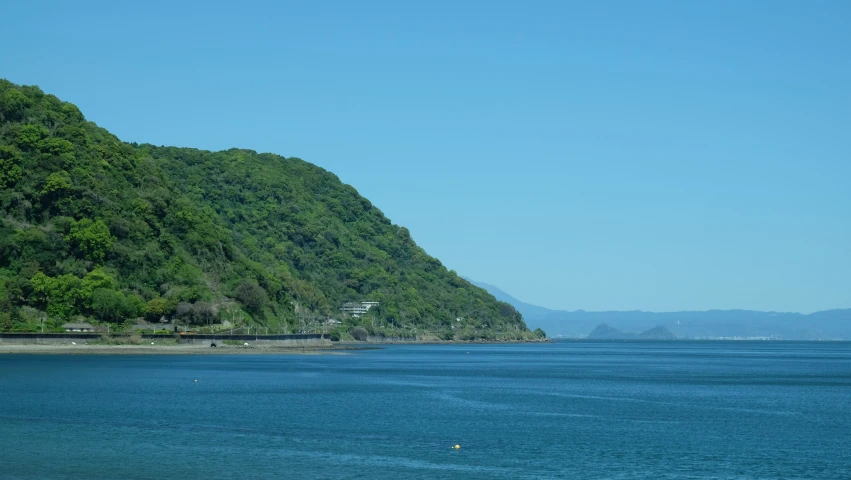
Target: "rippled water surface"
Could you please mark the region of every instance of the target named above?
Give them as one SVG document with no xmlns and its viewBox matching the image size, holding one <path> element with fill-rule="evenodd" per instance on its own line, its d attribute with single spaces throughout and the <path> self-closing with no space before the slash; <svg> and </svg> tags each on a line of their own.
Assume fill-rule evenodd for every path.
<svg viewBox="0 0 851 480">
<path fill-rule="evenodd" d="M 345 355 L 127 356 L 0 356 L 0 478 L 94 479 L 177 478 L 184 480 L 230 478 L 731 478 L 851 478 L 851 344 L 794 342 L 570 342 L 541 345 L 397 346 Z"/>
</svg>

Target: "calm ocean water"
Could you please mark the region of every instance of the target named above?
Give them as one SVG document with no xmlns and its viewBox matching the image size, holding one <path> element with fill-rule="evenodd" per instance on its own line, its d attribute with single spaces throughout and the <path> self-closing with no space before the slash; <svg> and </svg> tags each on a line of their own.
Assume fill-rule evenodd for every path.
<svg viewBox="0 0 851 480">
<path fill-rule="evenodd" d="M 736 479 L 851 478 L 851 343 L 763 342 L 572 342 L 541 345 L 397 346 L 345 355 L 301 356 L 0 356 L 0 478 L 78 479 L 361 478 L 365 479 L 452 478 L 725 478 Z"/>
</svg>

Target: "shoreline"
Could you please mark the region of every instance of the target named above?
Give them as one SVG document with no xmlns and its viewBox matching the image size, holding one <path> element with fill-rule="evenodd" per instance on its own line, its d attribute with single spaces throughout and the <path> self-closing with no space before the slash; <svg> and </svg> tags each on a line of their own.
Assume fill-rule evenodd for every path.
<svg viewBox="0 0 851 480">
<path fill-rule="evenodd" d="M 223 346 L 212 348 L 200 345 L 108 345 L 86 344 L 75 345 L 23 344 L 0 344 L 0 355 L 172 355 L 221 355 L 270 354 L 293 355 L 345 355 L 349 351 L 362 348 L 326 346 L 294 347 L 266 346 Z"/>
<path fill-rule="evenodd" d="M 384 346 L 395 345 L 470 345 L 506 344 L 551 343 L 547 340 L 524 341 L 396 341 L 362 342 L 342 342 L 336 345 L 288 346 L 263 345 L 259 346 L 241 346 L 221 345 L 214 348 L 203 345 L 182 344 L 134 345 L 123 344 L 119 345 L 99 344 L 19 344 L 0 343 L 0 355 L 238 355 L 255 354 L 268 355 L 272 354 L 287 355 L 347 355 L 354 351 L 380 349 Z"/>
</svg>

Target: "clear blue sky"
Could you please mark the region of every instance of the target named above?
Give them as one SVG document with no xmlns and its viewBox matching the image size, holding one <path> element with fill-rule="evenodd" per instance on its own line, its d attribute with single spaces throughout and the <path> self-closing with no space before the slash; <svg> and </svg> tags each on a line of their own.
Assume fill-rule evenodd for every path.
<svg viewBox="0 0 851 480">
<path fill-rule="evenodd" d="M 394 222 L 408 227 L 417 243 L 461 274 L 499 286 L 522 300 L 552 308 L 672 311 L 684 309 L 737 308 L 807 312 L 851 305 L 851 2 L 843 1 L 714 1 L 526 2 L 398 1 L 252 2 L 6 1 L 2 8 L 0 76 L 20 84 L 35 84 L 79 106 L 87 117 L 127 141 L 217 149 L 240 147 L 302 158 L 330 170 L 364 194 Z"/>
</svg>

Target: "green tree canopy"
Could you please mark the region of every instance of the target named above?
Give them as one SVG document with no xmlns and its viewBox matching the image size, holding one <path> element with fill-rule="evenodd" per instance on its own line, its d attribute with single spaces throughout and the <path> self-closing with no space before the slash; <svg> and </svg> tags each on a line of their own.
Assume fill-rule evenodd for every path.
<svg viewBox="0 0 851 480">
<path fill-rule="evenodd" d="M 6 146 L 0 145 L 0 188 L 11 186 L 20 179 L 22 175 L 21 162 L 22 158 L 20 152 L 12 146 Z"/>
<path fill-rule="evenodd" d="M 72 224 L 70 234 L 65 238 L 74 245 L 84 257 L 97 263 L 103 262 L 105 256 L 115 239 L 110 233 L 109 229 L 104 222 L 100 220 L 95 221 L 85 218 Z"/>
<path fill-rule="evenodd" d="M 103 321 L 119 323 L 126 318 L 132 315 L 131 307 L 128 302 L 127 297 L 122 293 L 113 289 L 103 288 L 97 288 L 92 295 L 92 309 L 96 318 Z"/>
</svg>

